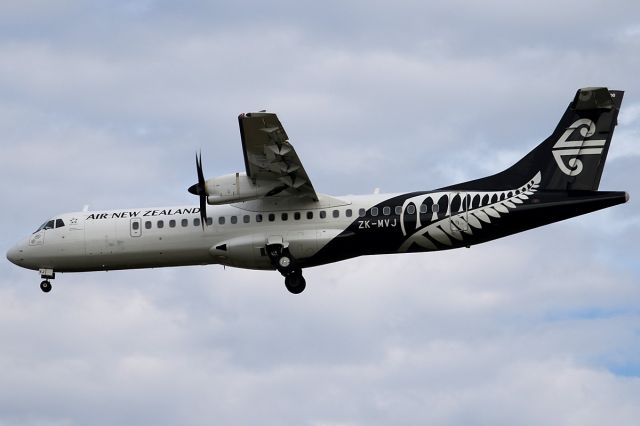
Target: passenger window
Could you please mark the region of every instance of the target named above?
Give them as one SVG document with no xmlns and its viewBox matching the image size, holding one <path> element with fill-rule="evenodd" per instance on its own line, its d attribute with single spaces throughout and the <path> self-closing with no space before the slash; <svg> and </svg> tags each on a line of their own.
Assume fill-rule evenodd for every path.
<svg viewBox="0 0 640 426">
<path fill-rule="evenodd" d="M 230 219 L 231 224 L 237 224 L 237 216 L 231 216 Z"/>
<path fill-rule="evenodd" d="M 386 216 L 390 215 L 391 211 L 390 207 L 389 206 L 384 206 L 382 212 L 384 213 L 382 214 Z"/>
<path fill-rule="evenodd" d="M 427 213 L 427 205 L 425 204 L 421 204 L 419 210 L 421 214 L 423 214 Z"/>
<path fill-rule="evenodd" d="M 182 227 L 187 227 L 188 225 L 188 219 L 182 219 L 181 223 Z"/>
<path fill-rule="evenodd" d="M 333 210 L 332 215 L 333 213 L 333 218 L 339 218 L 339 210 Z"/>
<path fill-rule="evenodd" d="M 139 228 L 139 224 L 140 226 L 139 222 L 135 221 L 137 222 L 132 222 L 132 229 L 134 230 L 138 230 Z"/>
<path fill-rule="evenodd" d="M 365 217 L 366 215 L 366 210 L 364 208 L 360 208 L 358 213 L 359 217 Z"/>
<path fill-rule="evenodd" d="M 282 213 L 281 216 L 282 221 L 287 221 L 288 219 L 288 213 L 284 212 L 286 213 Z"/>
<path fill-rule="evenodd" d="M 345 213 L 346 215 L 346 217 L 352 217 L 353 212 L 352 211 L 351 209 L 347 209 Z"/>
<path fill-rule="evenodd" d="M 262 222 L 263 218 L 263 215 L 261 214 L 256 214 L 256 222 L 258 223 Z"/>
<path fill-rule="evenodd" d="M 224 225 L 225 223 L 225 218 L 224 216 L 220 216 L 218 220 L 218 221 L 220 225 Z"/>
<path fill-rule="evenodd" d="M 378 215 L 378 208 L 376 207 L 372 207 L 370 211 L 372 217 L 373 215 L 374 217 Z"/>
<path fill-rule="evenodd" d="M 250 216 L 248 215 L 244 215 L 243 217 L 243 221 L 245 224 L 250 223 Z"/>
<path fill-rule="evenodd" d="M 206 221 L 207 225 L 211 226 L 213 223 L 213 218 L 209 217 L 207 217 Z"/>
<path fill-rule="evenodd" d="M 299 212 L 295 212 L 294 215 L 294 220 L 300 220 L 301 216 L 301 213 Z"/>
<path fill-rule="evenodd" d="M 65 225 L 62 219 L 56 219 L 56 228 L 60 228 L 65 226 Z"/>
<path fill-rule="evenodd" d="M 158 220 L 157 222 L 157 226 L 159 229 L 163 228 L 164 224 L 163 220 Z"/>
<path fill-rule="evenodd" d="M 313 219 L 313 213 L 312 211 L 308 211 L 306 215 L 307 219 L 309 219 L 309 220 Z"/>
<path fill-rule="evenodd" d="M 401 215 L 402 211 L 402 206 L 395 206 L 395 214 L 397 215 Z"/>
<path fill-rule="evenodd" d="M 321 210 L 319 214 L 319 217 L 322 219 L 326 218 L 326 211 L 322 210 Z"/>
<path fill-rule="evenodd" d="M 415 206 L 416 205 L 410 204 L 409 204 L 407 208 L 407 213 L 410 214 L 415 214 L 416 211 Z"/>
<path fill-rule="evenodd" d="M 151 221 L 145 221 L 145 229 L 151 229 L 152 225 Z"/>
<path fill-rule="evenodd" d="M 271 222 L 275 221 L 275 214 L 272 213 L 268 215 L 268 220 Z"/>
<path fill-rule="evenodd" d="M 438 213 L 439 209 L 439 205 L 437 204 L 433 204 L 432 207 L 432 212 L 434 213 Z"/>
<path fill-rule="evenodd" d="M 171 228 L 175 228 L 176 224 L 176 221 L 172 219 L 172 220 L 169 221 L 169 225 Z"/>
<path fill-rule="evenodd" d="M 199 218 L 195 218 L 193 221 L 193 225 L 196 226 L 200 226 L 200 220 Z"/>
</svg>

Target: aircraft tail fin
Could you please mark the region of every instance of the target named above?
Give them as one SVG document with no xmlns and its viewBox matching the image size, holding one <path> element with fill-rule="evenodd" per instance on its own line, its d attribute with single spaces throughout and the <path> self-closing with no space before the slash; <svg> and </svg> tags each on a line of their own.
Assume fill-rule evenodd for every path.
<svg viewBox="0 0 640 426">
<path fill-rule="evenodd" d="M 501 173 L 448 187 L 446 189 L 488 189 L 497 190 L 510 188 L 528 181 L 539 172 L 541 173 L 540 190 L 586 190 L 597 191 L 615 127 L 624 92 L 599 87 L 579 89 L 554 131 L 548 138 L 515 164 Z"/>
</svg>

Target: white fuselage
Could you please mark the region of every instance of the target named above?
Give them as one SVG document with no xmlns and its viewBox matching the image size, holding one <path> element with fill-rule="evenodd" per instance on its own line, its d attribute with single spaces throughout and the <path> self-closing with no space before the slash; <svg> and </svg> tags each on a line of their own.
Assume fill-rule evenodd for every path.
<svg viewBox="0 0 640 426">
<path fill-rule="evenodd" d="M 206 264 L 218 264 L 251 269 L 274 269 L 264 250 L 269 239 L 279 238 L 287 243 L 292 256 L 301 260 L 312 256 L 329 241 L 338 235 L 358 217 L 360 209 L 367 209 L 391 195 L 375 195 L 336 198 L 322 196 L 319 202 L 311 203 L 275 199 L 251 201 L 231 205 L 207 206 L 208 225 L 202 226 L 198 206 L 188 206 L 127 209 L 65 213 L 55 217 L 53 228 L 39 230 L 9 251 L 8 256 L 15 264 L 32 269 L 51 269 L 57 272 L 73 272 Z"/>
</svg>

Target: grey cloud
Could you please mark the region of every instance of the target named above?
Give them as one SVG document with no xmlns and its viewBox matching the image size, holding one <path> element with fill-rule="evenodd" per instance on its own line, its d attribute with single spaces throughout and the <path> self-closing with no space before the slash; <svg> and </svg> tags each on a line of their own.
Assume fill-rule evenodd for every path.
<svg viewBox="0 0 640 426">
<path fill-rule="evenodd" d="M 581 308 L 572 297 L 580 292 L 582 300 L 602 306 L 602 296 L 619 293 L 615 286 L 595 288 L 581 275 L 574 280 L 545 281 L 536 276 L 517 282 L 518 270 L 534 257 L 526 245 L 513 241 L 505 247 L 478 247 L 472 259 L 465 252 L 430 258 L 433 267 L 422 269 L 420 255 L 392 256 L 388 265 L 373 258 L 309 270 L 310 292 L 294 302 L 285 294 L 279 279 L 256 272 L 189 269 L 168 273 L 145 271 L 69 276 L 56 289 L 58 299 L 35 299 L 28 279 L 18 287 L 3 287 L 3 322 L 13 324 L 16 332 L 3 331 L 5 359 L 18 360 L 3 378 L 8 385 L 1 399 L 8 403 L 5 418 L 24 419 L 32 406 L 17 402 L 28 399 L 32 385 L 51 397 L 37 406 L 49 418 L 68 417 L 72 423 L 92 422 L 102 424 L 130 419 L 168 424 L 178 421 L 199 425 L 215 417 L 235 424 L 351 422 L 357 424 L 412 424 L 418 419 L 447 424 L 467 423 L 472 417 L 491 424 L 511 423 L 526 411 L 531 424 L 553 417 L 594 416 L 587 424 L 596 424 L 602 416 L 613 415 L 625 425 L 638 413 L 632 401 L 638 387 L 637 378 L 617 379 L 602 367 L 619 361 L 612 358 L 627 346 L 637 314 L 585 319 L 571 316 L 539 323 L 540 303 L 570 309 Z M 503 266 L 487 269 L 485 257 L 500 259 Z M 388 280 L 399 269 L 404 271 L 403 280 Z M 41 347 L 47 347 L 45 359 L 34 360 Z M 466 274 L 455 266 L 467 261 Z M 637 287 L 627 298 L 637 299 Z M 592 394 L 579 391 L 585 387 L 594 389 Z M 539 263 L 553 264 L 548 256 Z M 80 400 L 82 410 L 72 408 Z M 606 394 L 595 390 L 606 386 Z"/>
<path fill-rule="evenodd" d="M 236 114 L 265 107 L 279 114 L 317 189 L 331 193 L 429 189 L 501 170 L 549 135 L 577 87 L 601 83 L 627 91 L 601 188 L 629 190 L 633 200 L 626 205 L 466 250 L 426 254 L 361 258 L 305 271 L 310 287 L 297 298 L 285 293 L 279 274 L 208 267 L 61 275 L 46 298 L 37 289 L 37 274 L 0 263 L 0 424 L 257 424 L 357 425 L 362 424 L 634 424 L 638 416 L 638 282 L 637 133 L 637 5 L 631 1 L 605 7 L 599 2 L 539 3 L 534 9 L 511 2 L 430 4 L 411 2 L 249 3 L 133 1 L 120 3 L 32 2 L 1 6 L 0 87 L 2 246 L 6 248 L 55 212 L 76 210 L 86 203 L 105 208 L 194 202 L 185 189 L 194 181 L 193 152 L 202 146 L 207 176 L 243 170 Z"/>
</svg>

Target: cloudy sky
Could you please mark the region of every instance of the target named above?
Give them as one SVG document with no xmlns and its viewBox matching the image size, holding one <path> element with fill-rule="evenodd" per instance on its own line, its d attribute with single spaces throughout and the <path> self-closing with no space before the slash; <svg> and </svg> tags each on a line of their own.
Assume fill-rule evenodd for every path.
<svg viewBox="0 0 640 426">
<path fill-rule="evenodd" d="M 640 4 L 636 1 L 505 1 L 272 1 L 219 2 L 27 0 L 0 4 L 0 247 L 4 251 L 51 216 L 65 211 L 171 205 L 196 202 L 186 190 L 195 180 L 193 153 L 201 148 L 208 177 L 244 170 L 236 117 L 240 112 L 265 109 L 278 113 L 317 190 L 333 194 L 368 193 L 377 187 L 390 192 L 429 189 L 496 172 L 511 164 L 549 134 L 579 86 L 606 86 L 627 91 L 600 189 L 629 191 L 632 200 L 624 205 L 462 251 L 358 259 L 306 270 L 308 289 L 298 297 L 287 293 L 278 273 L 203 267 L 58 275 L 48 296 L 40 292 L 38 274 L 0 260 L 0 425 L 166 424 L 293 425 L 636 425 L 640 416 L 640 200 Z"/>
</svg>

